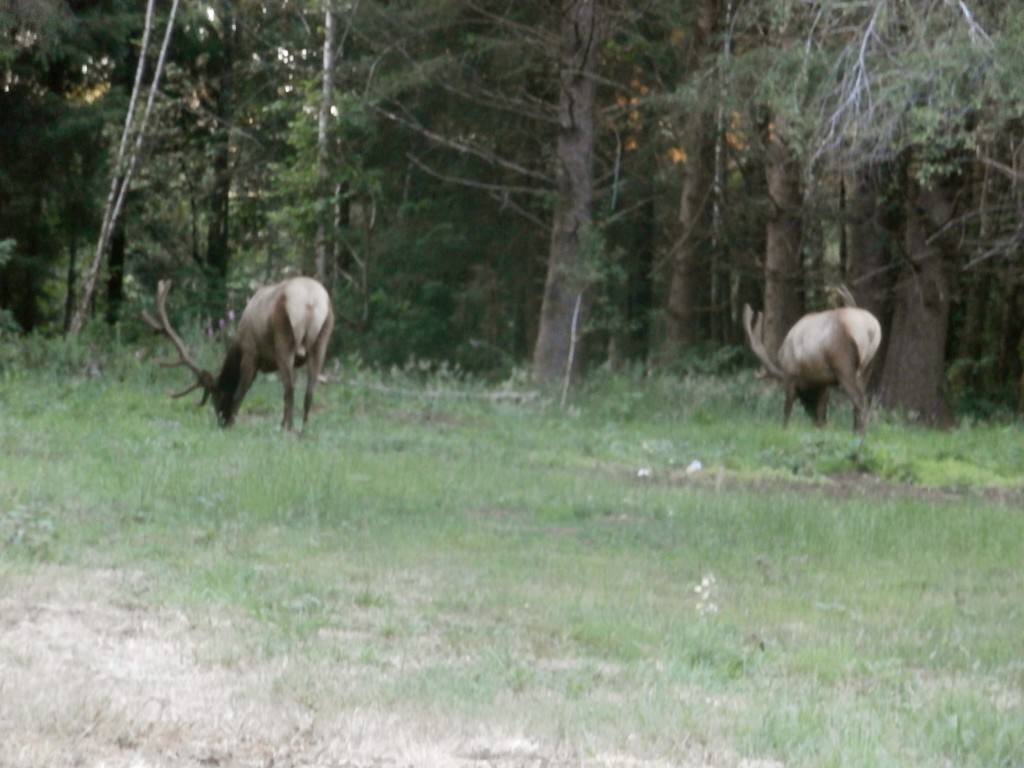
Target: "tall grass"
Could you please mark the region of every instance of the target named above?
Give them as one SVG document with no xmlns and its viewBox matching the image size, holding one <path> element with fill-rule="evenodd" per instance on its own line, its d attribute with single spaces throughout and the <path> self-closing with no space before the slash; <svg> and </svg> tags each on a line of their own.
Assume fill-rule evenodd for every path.
<svg viewBox="0 0 1024 768">
<path fill-rule="evenodd" d="M 217 430 L 211 412 L 165 398 L 166 375 L 130 361 L 94 377 L 10 371 L 0 383 L 0 584 L 48 565 L 138 572 L 132 600 L 223 619 L 222 631 L 205 646 L 206 663 L 227 667 L 288 657 L 276 694 L 318 712 L 325 729 L 342 713 L 365 707 L 444 726 L 478 724 L 524 733 L 551 750 L 669 760 L 695 747 L 798 766 L 1024 766 L 1024 675 L 1019 642 L 1024 633 L 1021 494 L 1024 443 L 1018 425 L 972 425 L 935 434 L 879 417 L 866 441 L 849 431 L 852 415 L 840 407 L 826 430 L 816 432 L 803 417 L 781 430 L 778 393 L 744 379 L 611 377 L 578 392 L 565 412 L 542 393 L 523 402 L 493 397 L 494 389 L 446 378 L 384 377 L 356 370 L 336 370 L 302 439 L 278 432 L 280 389 L 270 377 L 256 384 L 233 431 Z"/>
</svg>

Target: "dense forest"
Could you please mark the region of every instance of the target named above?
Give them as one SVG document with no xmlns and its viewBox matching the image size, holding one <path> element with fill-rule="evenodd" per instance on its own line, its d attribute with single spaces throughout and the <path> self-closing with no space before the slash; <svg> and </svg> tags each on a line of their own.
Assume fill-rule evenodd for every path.
<svg viewBox="0 0 1024 768">
<path fill-rule="evenodd" d="M 609 367 L 720 370 L 754 361 L 743 349 L 742 306 L 764 308 L 770 348 L 803 313 L 833 305 L 840 284 L 881 320 L 886 338 L 871 383 L 881 404 L 929 424 L 948 425 L 958 416 L 1024 411 L 1024 55 L 1024 18 L 1012 3 L 969 0 L 564 0 L 545 2 L 471 0 L 0 0 L 0 334 L 142 336 L 139 310 L 151 303 L 158 278 L 172 276 L 181 319 L 215 330 L 235 316 L 254 287 L 291 272 L 315 275 L 330 289 L 339 321 L 334 350 L 377 366 L 424 360 L 488 377 L 527 367 L 540 382 Z"/>
</svg>

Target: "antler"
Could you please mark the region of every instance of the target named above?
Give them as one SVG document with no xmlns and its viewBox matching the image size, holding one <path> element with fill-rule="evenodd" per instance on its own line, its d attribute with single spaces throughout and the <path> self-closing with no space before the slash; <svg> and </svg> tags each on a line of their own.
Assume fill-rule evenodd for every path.
<svg viewBox="0 0 1024 768">
<path fill-rule="evenodd" d="M 840 283 L 835 289 L 838 296 L 842 302 L 844 307 L 858 307 L 857 303 L 853 295 L 845 284 Z"/>
<path fill-rule="evenodd" d="M 171 398 L 179 398 L 201 387 L 205 390 L 200 405 L 205 404 L 214 386 L 214 380 L 212 374 L 202 368 L 191 359 L 183 341 L 173 328 L 168 319 L 165 305 L 167 296 L 171 287 L 171 279 L 159 280 L 156 301 L 156 305 L 159 321 L 155 319 L 146 312 L 142 312 L 142 318 L 153 330 L 167 336 L 179 354 L 178 360 L 166 360 L 158 362 L 161 366 L 166 367 L 186 366 L 196 375 L 196 381 L 187 387 L 177 392 L 171 393 Z"/>
<path fill-rule="evenodd" d="M 769 374 L 777 378 L 784 378 L 784 374 L 768 353 L 763 343 L 763 314 L 759 312 L 755 313 L 748 304 L 745 304 L 743 312 L 743 323 L 747 338 L 751 349 L 767 370 Z"/>
</svg>

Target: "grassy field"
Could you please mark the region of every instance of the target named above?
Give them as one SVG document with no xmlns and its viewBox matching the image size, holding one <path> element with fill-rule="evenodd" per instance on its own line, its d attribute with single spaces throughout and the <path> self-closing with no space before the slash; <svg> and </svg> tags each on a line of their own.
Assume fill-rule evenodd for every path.
<svg viewBox="0 0 1024 768">
<path fill-rule="evenodd" d="M 802 414 L 780 429 L 781 394 L 750 379 L 597 377 L 564 408 L 522 382 L 502 388 L 456 382 L 452 377 L 334 370 L 304 437 L 279 433 L 280 389 L 275 379 L 261 378 L 231 431 L 218 430 L 211 411 L 163 396 L 181 377 L 129 355 L 90 378 L 76 370 L 5 374 L 0 380 L 0 739 L 0 766 L 48 765 L 615 766 L 871 766 L 1024 766 L 1024 438 L 1019 424 L 969 424 L 949 433 L 920 430 L 878 416 L 866 441 L 852 435 L 850 409 L 838 401 L 828 429 L 816 431 Z"/>
</svg>

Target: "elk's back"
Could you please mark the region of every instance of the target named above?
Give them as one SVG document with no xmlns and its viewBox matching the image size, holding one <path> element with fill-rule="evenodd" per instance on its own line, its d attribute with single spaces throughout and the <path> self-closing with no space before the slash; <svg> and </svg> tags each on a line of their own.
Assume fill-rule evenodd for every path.
<svg viewBox="0 0 1024 768">
<path fill-rule="evenodd" d="M 830 383 L 836 380 L 835 364 L 840 357 L 851 352 L 856 356 L 851 362 L 856 370 L 863 371 L 875 356 L 881 340 L 881 329 L 877 319 L 868 311 L 858 308 L 849 307 L 808 314 L 801 318 L 788 333 L 779 350 L 779 365 L 786 374 L 812 383 Z"/>
<path fill-rule="evenodd" d="M 275 370 L 274 337 L 275 332 L 289 333 L 295 345 L 296 357 L 304 358 L 320 333 L 331 312 L 331 306 L 329 296 L 321 284 L 311 278 L 297 277 L 258 289 L 249 300 L 240 320 L 238 332 L 238 343 L 256 357 L 259 370 L 270 371 Z"/>
</svg>

